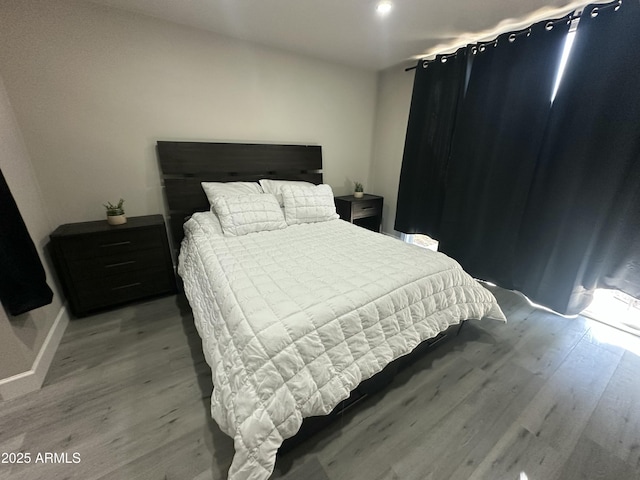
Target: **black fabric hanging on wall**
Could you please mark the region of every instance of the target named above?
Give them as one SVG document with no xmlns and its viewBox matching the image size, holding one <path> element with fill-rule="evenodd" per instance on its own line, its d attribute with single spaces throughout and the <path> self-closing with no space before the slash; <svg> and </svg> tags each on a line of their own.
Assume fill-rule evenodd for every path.
<svg viewBox="0 0 640 480">
<path fill-rule="evenodd" d="M 618 3 L 607 5 L 590 5 L 584 9 L 563 79 L 553 105 L 518 244 L 518 280 L 516 288 L 533 300 L 562 313 L 576 314 L 591 302 L 593 289 L 599 286 L 617 288 L 639 298 L 640 294 L 640 48 L 640 5 L 637 0 L 625 0 L 618 9 Z"/>
<path fill-rule="evenodd" d="M 46 275 L 35 247 L 3 175 L 0 169 L 0 300 L 7 311 L 12 315 L 18 315 L 34 309 L 51 303 L 53 294 L 46 282 Z"/>
<path fill-rule="evenodd" d="M 467 90 L 455 130 L 447 179 L 443 215 L 440 227 L 439 250 L 456 259 L 474 277 L 496 283 L 507 288 L 513 288 L 513 274 L 516 241 L 549 112 L 553 87 L 569 25 L 567 17 L 553 22 L 541 22 L 522 32 L 501 35 L 495 43 L 479 45 L 475 56 Z"/>
<path fill-rule="evenodd" d="M 467 47 L 460 49 L 452 56 L 437 57 L 433 62 L 419 63 L 416 70 L 399 184 L 396 215 L 394 229 L 406 233 L 425 233 L 437 239 L 444 192 L 444 181 L 447 169 L 452 135 L 459 102 L 464 88 L 467 59 Z"/>
</svg>

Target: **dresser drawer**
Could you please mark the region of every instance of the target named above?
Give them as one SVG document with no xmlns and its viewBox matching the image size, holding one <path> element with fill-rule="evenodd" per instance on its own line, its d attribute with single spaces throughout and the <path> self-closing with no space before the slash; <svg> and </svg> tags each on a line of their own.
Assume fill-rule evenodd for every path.
<svg viewBox="0 0 640 480">
<path fill-rule="evenodd" d="M 374 199 L 375 200 L 369 200 L 356 202 L 352 203 L 352 219 L 356 219 L 361 218 L 381 215 L 382 211 L 382 202 L 378 200 Z"/>
<path fill-rule="evenodd" d="M 67 238 L 61 246 L 64 257 L 68 260 L 107 256 L 122 255 L 132 252 L 152 248 L 163 248 L 162 236 L 159 233 L 158 229 L 152 228 L 146 228 L 144 229 L 114 231 L 107 234 L 94 234 Z"/>
<path fill-rule="evenodd" d="M 61 225 L 51 235 L 51 253 L 64 293 L 75 316 L 82 317 L 101 309 L 152 296 L 176 292 L 175 275 L 169 250 L 164 220 L 160 214 L 129 218 L 126 224 L 111 227 L 105 220 Z"/>
<path fill-rule="evenodd" d="M 166 262 L 164 250 L 160 248 L 152 248 L 147 250 L 121 252 L 111 255 L 100 256 L 88 258 L 70 259 L 67 264 L 70 274 L 77 280 L 83 280 L 88 278 L 92 278 L 155 268 L 162 267 Z"/>
<path fill-rule="evenodd" d="M 129 301 L 151 295 L 155 295 L 173 291 L 173 281 L 166 269 L 162 267 L 131 272 L 126 272 L 105 276 L 92 278 L 77 284 L 75 292 L 79 310 L 88 311 Z"/>
</svg>

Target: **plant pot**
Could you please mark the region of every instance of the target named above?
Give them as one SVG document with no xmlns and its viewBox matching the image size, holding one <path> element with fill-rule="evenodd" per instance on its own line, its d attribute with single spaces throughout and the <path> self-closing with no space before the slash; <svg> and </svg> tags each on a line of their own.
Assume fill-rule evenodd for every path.
<svg viewBox="0 0 640 480">
<path fill-rule="evenodd" d="M 363 192 L 354 192 L 354 194 L 353 194 L 355 198 L 362 198 L 364 194 Z"/>
<path fill-rule="evenodd" d="M 121 215 L 108 215 L 107 218 L 107 222 L 111 225 L 119 225 L 123 224 L 127 222 L 127 217 L 123 214 Z"/>
</svg>

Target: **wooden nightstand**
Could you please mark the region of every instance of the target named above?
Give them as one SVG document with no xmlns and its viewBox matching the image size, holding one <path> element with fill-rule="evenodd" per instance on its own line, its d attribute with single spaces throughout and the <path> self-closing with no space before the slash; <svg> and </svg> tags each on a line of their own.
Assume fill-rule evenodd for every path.
<svg viewBox="0 0 640 480">
<path fill-rule="evenodd" d="M 72 312 L 77 316 L 85 316 L 94 311 L 150 296 L 172 293 L 176 291 L 175 277 L 169 249 L 164 221 L 161 214 L 129 218 L 126 224 L 111 227 L 105 220 L 61 225 L 50 235 L 52 255 L 57 272 Z"/>
<path fill-rule="evenodd" d="M 363 198 L 356 198 L 352 195 L 334 197 L 337 212 L 342 219 L 376 232 L 380 232 L 382 217 L 383 197 L 369 194 L 364 194 Z"/>
</svg>

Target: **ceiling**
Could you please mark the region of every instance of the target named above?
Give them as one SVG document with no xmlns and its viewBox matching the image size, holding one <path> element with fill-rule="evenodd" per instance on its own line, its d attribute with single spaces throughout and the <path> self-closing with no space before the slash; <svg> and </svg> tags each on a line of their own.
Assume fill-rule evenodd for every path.
<svg viewBox="0 0 640 480">
<path fill-rule="evenodd" d="M 490 39 L 502 32 L 525 27 L 536 21 L 560 16 L 589 2 L 570 0 L 395 0 L 393 10 L 383 18 L 375 12 L 376 0 L 89 0 L 95 3 L 142 14 L 244 40 L 329 61 L 372 70 L 380 70 L 407 61 L 439 52 L 450 51 L 469 42 Z"/>
</svg>

